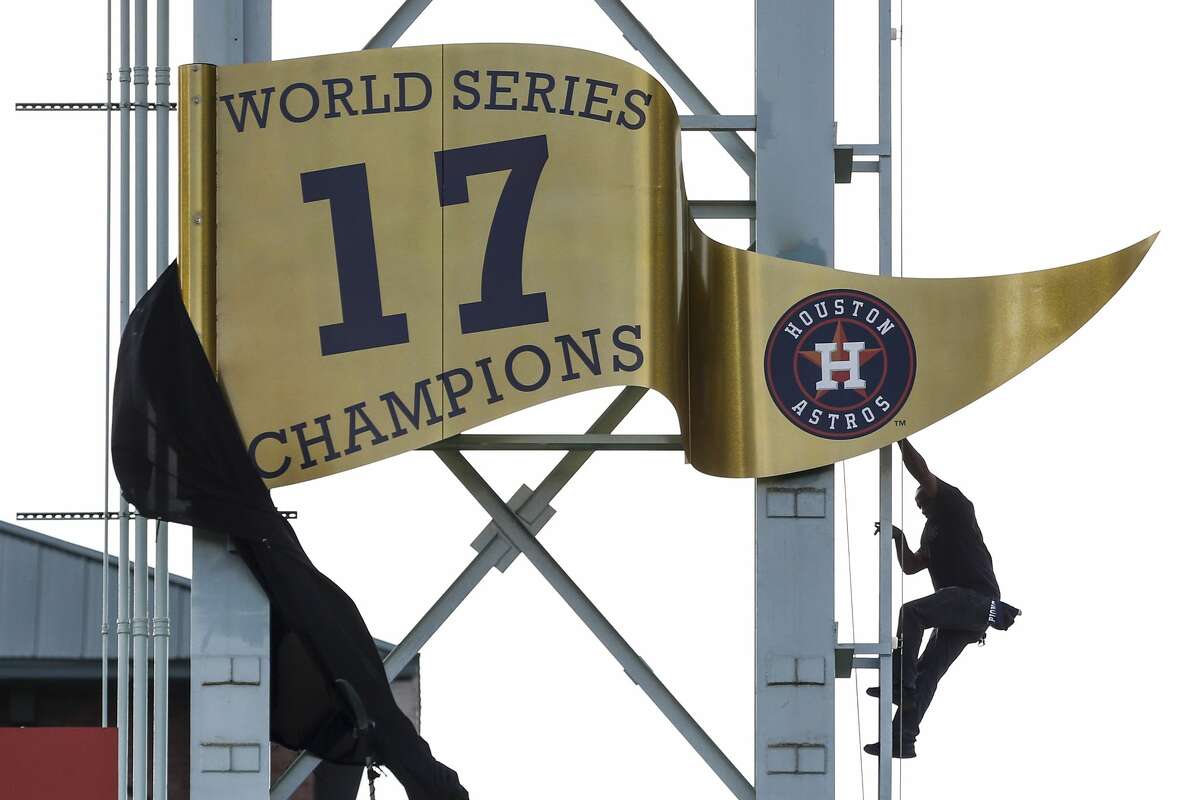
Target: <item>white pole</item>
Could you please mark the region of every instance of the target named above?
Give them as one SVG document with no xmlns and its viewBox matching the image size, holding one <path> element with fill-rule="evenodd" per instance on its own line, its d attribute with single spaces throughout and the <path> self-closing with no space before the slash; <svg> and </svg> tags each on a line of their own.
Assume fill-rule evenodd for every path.
<svg viewBox="0 0 1200 800">
<path fill-rule="evenodd" d="M 154 648 L 154 728 L 153 763 L 153 800 L 166 800 L 168 781 L 168 759 L 167 754 L 168 732 L 169 652 L 169 595 L 170 575 L 167 560 L 167 524 L 160 520 L 156 527 L 156 565 L 154 585 L 155 597 L 152 633 Z"/>
<path fill-rule="evenodd" d="M 190 788 L 192 800 L 266 800 L 270 791 L 270 608 L 268 598 L 243 560 L 230 549 L 227 534 L 192 528 L 192 588 L 190 604 L 190 657 L 192 661 L 190 715 Z M 271 60 L 271 0 L 194 0 L 193 5 L 193 62 L 221 65 Z M 205 681 L 204 664 L 225 663 L 237 670 L 238 682 Z M 192 99 L 181 97 L 181 106 Z"/>
<path fill-rule="evenodd" d="M 118 799 L 123 800 L 128 797 L 129 723 L 129 664 L 130 652 L 129 629 L 129 504 L 122 498 L 120 506 L 118 557 L 117 640 L 118 656 L 117 673 L 118 778 Z M 119 213 L 120 218 L 119 238 L 120 246 L 119 314 L 122 330 L 129 316 L 130 224 L 130 166 L 129 162 L 130 128 L 129 104 L 130 100 L 130 33 L 129 0 L 120 0 L 120 65 L 119 69 L 120 101 Z"/>
<path fill-rule="evenodd" d="M 170 641 L 169 608 L 170 571 L 168 557 L 168 525 L 160 520 L 156 527 L 156 557 L 154 617 L 151 631 L 154 655 L 154 691 L 153 800 L 166 800 L 168 781 L 168 756 L 169 646 Z M 160 275 L 167 265 L 169 225 L 168 206 L 169 171 L 169 0 L 157 0 L 156 27 L 157 34 L 156 57 L 156 274 Z"/>
<path fill-rule="evenodd" d="M 105 111 L 106 133 L 106 159 L 105 204 L 106 216 L 105 239 L 105 284 L 104 329 L 105 347 L 104 374 L 105 388 L 104 393 L 105 415 L 103 477 L 103 508 L 105 515 L 103 523 L 103 555 L 101 585 L 101 664 L 102 726 L 108 728 L 110 723 L 108 703 L 109 667 L 109 603 L 110 529 L 108 517 L 110 496 L 109 487 L 109 453 L 111 318 L 111 256 L 112 120 L 111 115 L 112 91 L 112 7 L 110 1 L 107 6 L 106 73 L 106 96 Z"/>
<path fill-rule="evenodd" d="M 133 735 L 133 800 L 147 800 L 148 683 L 148 569 L 148 541 L 145 517 L 138 517 L 135 524 L 132 641 L 134 654 Z M 147 102 L 148 69 L 147 28 L 147 0 L 136 0 L 134 8 L 134 145 L 135 180 L 134 186 L 135 296 L 140 298 L 146 290 L 148 259 L 148 232 L 147 197 L 148 193 Z"/>
<path fill-rule="evenodd" d="M 880 691 L 878 717 L 880 752 L 877 787 L 877 795 L 880 800 L 892 800 L 892 763 L 891 754 L 893 750 L 892 703 L 893 670 L 898 668 L 891 655 L 892 631 L 892 557 L 891 553 L 893 460 L 891 445 L 879 450 L 879 517 L 881 529 L 879 540 L 879 604 L 878 627 L 880 654 L 878 658 Z M 878 0 L 878 141 L 880 146 L 878 215 L 879 273 L 884 276 L 892 275 L 893 218 L 892 209 L 893 166 L 892 151 L 891 0 Z"/>
</svg>

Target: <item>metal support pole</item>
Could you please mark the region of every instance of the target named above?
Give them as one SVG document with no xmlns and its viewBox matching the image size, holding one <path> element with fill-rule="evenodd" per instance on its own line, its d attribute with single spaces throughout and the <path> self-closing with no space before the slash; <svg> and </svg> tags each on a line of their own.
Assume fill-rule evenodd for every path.
<svg viewBox="0 0 1200 800">
<path fill-rule="evenodd" d="M 270 783 L 269 701 L 270 697 L 270 608 L 265 594 L 224 533 L 193 528 L 193 567 L 190 638 L 191 667 L 190 746 L 190 787 L 192 800 L 260 800 L 268 794 Z M 271 0 L 193 0 L 194 61 L 219 65 L 269 60 L 271 51 Z"/>
<path fill-rule="evenodd" d="M 147 800 L 148 687 L 148 547 L 146 519 L 139 517 L 135 521 L 133 598 L 133 614 L 131 628 L 133 654 L 132 787 L 132 800 Z M 147 87 L 148 83 L 147 0 L 134 0 L 134 57 L 133 74 L 134 96 L 134 264 L 135 298 L 140 298 L 146 291 L 149 241 L 147 205 L 148 197 Z"/>
<path fill-rule="evenodd" d="M 153 800 L 166 800 L 168 789 L 168 760 L 169 646 L 170 641 L 169 606 L 170 578 L 167 523 L 160 521 L 156 527 L 156 565 L 154 587 L 154 615 L 151 632 L 154 653 L 153 790 Z M 156 132 L 156 237 L 156 275 L 160 275 L 167 265 L 169 228 L 169 90 L 170 78 L 169 55 L 169 0 L 157 0 L 156 15 L 156 106 L 155 110 Z"/>
<path fill-rule="evenodd" d="M 117 616 L 116 622 L 117 638 L 118 799 L 124 800 L 128 797 L 130 648 L 129 633 L 130 619 L 129 596 L 129 505 L 122 497 L 119 507 Z M 130 165 L 129 158 L 130 136 L 130 0 L 119 0 L 120 8 L 119 80 L 120 84 L 119 227 L 120 268 L 119 291 L 119 315 L 122 331 L 130 313 L 129 293 L 130 249 Z"/>
<path fill-rule="evenodd" d="M 412 660 L 493 567 L 497 566 L 509 550 L 509 543 L 500 536 L 489 542 L 451 584 L 419 621 L 384 660 L 385 672 L 390 682 Z M 591 456 L 592 450 L 567 452 L 537 487 L 518 511 L 526 518 L 537 518 Z M 610 434 L 648 390 L 640 387 L 626 387 L 589 428 L 588 435 Z M 299 755 L 272 786 L 270 800 L 287 800 L 321 761 L 315 756 L 306 752 Z"/>
<path fill-rule="evenodd" d="M 111 303 L 112 169 L 112 6 L 109 2 L 106 11 L 106 105 L 105 128 L 105 284 L 104 327 L 105 349 L 104 378 L 105 388 L 104 393 L 105 415 L 103 477 L 103 507 L 106 517 L 103 523 L 103 553 L 101 587 L 101 686 L 102 726 L 106 728 L 110 726 L 109 705 L 109 647 L 110 630 L 109 626 L 110 544 L 110 526 L 107 518 L 110 499 L 109 468 L 109 442 L 111 350 Z"/>
<path fill-rule="evenodd" d="M 755 572 L 755 779 L 757 800 L 834 799 L 834 468 L 826 468 L 756 481 Z M 833 264 L 834 209 L 833 0 L 757 0 L 755 31 L 757 139 L 756 204 L 756 248 L 760 253 L 825 265 Z"/>
<path fill-rule="evenodd" d="M 504 502 L 459 452 L 441 450 L 437 455 L 483 507 L 513 546 L 520 550 L 619 663 L 634 683 L 638 685 L 739 800 L 755 800 L 754 788 L 645 663 L 530 532 L 525 522 Z"/>
<path fill-rule="evenodd" d="M 891 527 L 892 523 L 892 451 L 890 445 L 879 451 L 879 518 L 881 531 L 879 544 L 879 642 L 881 649 L 878 661 L 880 692 L 878 714 L 878 722 L 880 750 L 877 787 L 879 800 L 891 800 L 892 788 L 892 674 L 894 666 L 891 653 L 892 633 Z M 878 63 L 879 77 L 878 100 L 879 176 L 879 216 L 878 220 L 879 274 L 886 276 L 892 275 L 892 166 L 891 0 L 879 0 L 878 27 Z"/>
</svg>

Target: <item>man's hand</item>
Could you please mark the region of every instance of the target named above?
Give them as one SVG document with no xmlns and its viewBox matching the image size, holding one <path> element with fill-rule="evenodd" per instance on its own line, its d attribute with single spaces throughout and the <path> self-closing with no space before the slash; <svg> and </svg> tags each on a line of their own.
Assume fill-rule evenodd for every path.
<svg viewBox="0 0 1200 800">
<path fill-rule="evenodd" d="M 902 570 L 906 574 L 914 574 L 928 567 L 928 561 L 923 549 L 915 553 L 909 549 L 904 532 L 899 527 L 892 525 L 892 538 L 898 560 Z M 880 526 L 877 521 L 875 528 L 876 535 L 880 531 Z"/>
<path fill-rule="evenodd" d="M 898 526 L 892 525 L 892 539 L 895 540 L 904 538 L 904 532 Z M 874 535 L 878 535 L 881 529 L 881 525 L 879 521 L 874 522 Z"/>
<path fill-rule="evenodd" d="M 903 463 L 906 469 L 918 482 L 925 493 L 930 499 L 937 495 L 938 488 L 938 480 L 929 469 L 923 457 L 916 450 L 906 437 L 899 442 Z"/>
</svg>

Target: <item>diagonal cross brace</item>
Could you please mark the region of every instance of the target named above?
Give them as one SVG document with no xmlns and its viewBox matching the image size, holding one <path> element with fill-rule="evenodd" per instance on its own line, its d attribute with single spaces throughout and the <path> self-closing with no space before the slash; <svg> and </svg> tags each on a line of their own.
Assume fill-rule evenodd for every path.
<svg viewBox="0 0 1200 800">
<path fill-rule="evenodd" d="M 674 90 L 694 114 L 720 115 L 715 107 L 630 10 L 619 0 L 593 0 L 616 26 L 630 45 L 645 57 L 647 61 L 659 74 L 667 85 Z M 368 42 L 363 49 L 387 48 L 393 46 L 432 2 L 432 0 L 406 0 L 401 6 Z M 755 153 L 738 134 L 727 130 L 713 130 L 712 135 L 752 180 L 755 174 Z"/>
<path fill-rule="evenodd" d="M 634 683 L 638 685 L 739 800 L 755 800 L 754 788 L 654 673 L 534 536 L 523 519 L 503 501 L 460 452 L 439 450 L 438 456 L 487 512 L 508 541 L 524 555 L 620 664 Z"/>
<path fill-rule="evenodd" d="M 645 57 L 648 62 L 659 74 L 670 88 L 674 90 L 694 114 L 720 115 L 715 107 L 630 10 L 619 0 L 593 0 L 616 26 L 631 46 Z M 712 135 L 751 179 L 755 177 L 755 153 L 737 133 L 730 131 L 712 131 Z"/>
<path fill-rule="evenodd" d="M 450 585 L 414 627 L 383 661 L 388 681 L 396 677 L 493 567 L 499 567 L 513 548 L 502 535 L 490 538 L 471 562 Z M 549 504 L 592 455 L 592 451 L 572 451 L 565 454 L 520 507 L 521 515 L 529 519 L 537 519 L 549 509 Z M 321 762 L 320 758 L 306 751 L 299 754 L 273 784 L 270 794 L 271 800 L 287 800 Z M 587 431 L 591 435 L 610 434 L 648 390 L 640 387 L 625 387 Z M 490 522 L 479 535 L 484 537 L 494 530 L 494 523 Z"/>
</svg>

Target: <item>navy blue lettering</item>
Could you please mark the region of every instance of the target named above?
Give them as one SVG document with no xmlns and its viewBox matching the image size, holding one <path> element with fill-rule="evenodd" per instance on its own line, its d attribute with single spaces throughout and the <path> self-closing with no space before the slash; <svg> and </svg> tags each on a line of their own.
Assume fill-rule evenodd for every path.
<svg viewBox="0 0 1200 800">
<path fill-rule="evenodd" d="M 365 94 L 365 106 L 362 111 L 363 115 L 370 114 L 389 113 L 391 110 L 391 97 L 387 93 L 383 93 L 382 104 L 377 107 L 374 103 L 374 89 L 373 84 L 377 77 L 373 74 L 359 76 L 361 81 L 363 81 Z"/>
<path fill-rule="evenodd" d="M 463 101 L 457 92 L 452 99 L 452 107 L 456 110 L 468 110 L 473 109 L 479 105 L 481 98 L 479 91 L 472 85 L 468 85 L 462 80 L 469 76 L 475 84 L 479 79 L 479 72 L 474 70 L 461 70 L 454 75 L 453 83 L 457 89 L 468 94 L 471 98 L 470 102 Z"/>
<path fill-rule="evenodd" d="M 365 433 L 370 433 L 372 437 L 371 444 L 373 446 L 384 443 L 389 440 L 378 428 L 365 412 L 366 402 L 364 401 L 345 408 L 343 412 L 348 415 L 349 432 L 348 437 L 348 445 L 342 454 L 351 454 L 363 449 L 357 442 L 358 436 Z"/>
<path fill-rule="evenodd" d="M 567 75 L 564 76 L 567 86 L 566 94 L 563 107 L 559 110 L 559 114 L 571 116 L 576 113 L 572 110 L 572 105 L 575 86 L 581 78 L 577 76 Z"/>
<path fill-rule="evenodd" d="M 616 96 L 618 85 L 610 82 L 590 78 L 587 79 L 588 91 L 584 108 L 579 116 L 599 121 L 608 122 L 612 116 L 612 111 L 607 109 L 603 115 L 592 113 L 593 106 L 607 106 L 608 98 L 599 96 L 596 91 L 598 87 L 604 87 L 612 98 Z"/>
<path fill-rule="evenodd" d="M 542 106 L 546 112 L 552 113 L 556 111 L 548 96 L 555 86 L 555 78 L 550 74 L 538 72 L 525 72 L 526 77 L 530 80 L 526 104 L 520 108 L 524 111 L 538 111 L 539 107 L 534 101 L 535 97 L 541 97 Z M 544 86 L 538 87 L 539 81 L 544 82 Z"/>
<path fill-rule="evenodd" d="M 352 107 L 348 100 L 353 91 L 353 83 L 347 78 L 338 77 L 321 80 L 327 90 L 328 102 L 328 109 L 323 118 L 338 118 L 342 116 L 341 112 L 336 109 L 339 101 L 348 116 L 356 116 L 359 112 Z"/>
<path fill-rule="evenodd" d="M 261 477 L 265 479 L 275 478 L 286 472 L 290 465 L 292 460 L 289 456 L 285 456 L 280 466 L 274 470 L 266 470 L 258 461 L 257 452 L 259 445 L 266 439 L 272 439 L 286 445 L 286 434 L 284 428 L 277 431 L 265 431 L 255 436 L 250 443 L 248 450 L 254 464 Z"/>
<path fill-rule="evenodd" d="M 514 97 L 510 103 L 502 104 L 497 103 L 497 98 L 502 95 L 510 95 L 519 77 L 519 73 L 515 71 L 497 70 L 489 70 L 490 88 L 489 100 L 483 108 L 490 110 L 516 110 L 518 103 Z M 498 83 L 500 78 L 508 78 L 514 83 L 509 86 L 502 86 Z"/>
<path fill-rule="evenodd" d="M 261 89 L 241 92 L 237 95 L 241 102 L 240 112 L 235 112 L 233 105 L 233 95 L 220 96 L 220 100 L 224 102 L 236 130 L 239 134 L 244 131 L 248 109 L 253 115 L 259 129 L 265 128 L 269 113 L 271 96 L 275 90 L 274 86 Z M 255 97 L 261 90 L 262 106 L 260 107 Z"/>
<path fill-rule="evenodd" d="M 625 106 L 636 120 L 632 122 L 626 120 L 626 112 L 622 112 L 618 117 L 617 124 L 632 130 L 640 129 L 646 123 L 646 111 L 651 103 L 652 95 L 638 89 L 630 89 L 625 96 Z M 644 108 L 637 105 L 633 102 L 634 98 L 641 98 L 644 102 Z"/>
<path fill-rule="evenodd" d="M 407 319 L 405 313 L 383 315 L 368 185 L 365 164 L 360 163 L 303 173 L 300 177 L 304 203 L 329 200 L 336 264 L 343 319 L 341 323 L 322 325 L 319 329 L 322 356 L 326 356 L 409 342 Z"/>
<path fill-rule="evenodd" d="M 321 435 L 311 438 L 307 438 L 304 433 L 307 423 L 303 422 L 291 426 L 291 430 L 295 432 L 303 457 L 300 469 L 308 469 L 317 464 L 316 460 L 311 456 L 310 447 L 319 444 L 324 444 L 326 452 L 323 461 L 328 462 L 341 458 L 333 444 L 332 437 L 328 424 L 331 418 L 327 413 L 313 420 L 321 428 Z"/>
<path fill-rule="evenodd" d="M 440 151 L 434 153 L 440 203 L 443 207 L 469 202 L 467 177 L 475 175 L 509 170 L 509 175 L 500 194 L 486 245 L 482 270 L 480 301 L 460 304 L 461 331 L 465 334 L 546 322 L 549 318 L 545 292 L 524 294 L 522 276 L 525 239 L 535 191 L 548 155 L 547 136 L 541 135 Z"/>
<path fill-rule="evenodd" d="M 491 372 L 490 365 L 492 360 L 489 356 L 484 358 L 476 362 L 482 373 L 488 389 L 489 395 L 487 399 L 487 404 L 493 404 L 502 400 L 504 396 L 497 392 L 493 376 Z"/>
<path fill-rule="evenodd" d="M 399 103 L 394 110 L 400 112 L 421 110 L 429 104 L 432 96 L 432 86 L 429 78 L 424 74 L 417 72 L 393 72 L 393 77 L 397 79 Z M 411 103 L 407 102 L 407 84 L 410 79 L 415 79 L 421 83 L 423 90 L 423 96 L 420 101 Z"/>
<path fill-rule="evenodd" d="M 473 378 L 468 370 L 461 368 L 454 368 L 438 374 L 436 378 L 442 382 L 450 410 L 446 418 L 453 418 L 466 412 L 459 406 L 458 399 L 469 392 L 473 386 Z M 462 384 L 458 389 L 454 388 L 452 379 L 457 376 L 462 379 Z"/>
<path fill-rule="evenodd" d="M 582 332 L 582 336 L 587 337 L 590 345 L 591 355 L 589 357 L 571 335 L 564 335 L 556 336 L 554 340 L 562 346 L 564 362 L 567 370 L 561 379 L 563 382 L 578 379 L 582 376 L 575 368 L 571 352 L 573 351 L 593 375 L 601 375 L 601 360 L 597 346 L 596 337 L 601 331 L 597 328 Z"/>
<path fill-rule="evenodd" d="M 285 87 L 281 94 L 280 105 L 281 114 L 290 122 L 299 123 L 307 122 L 315 116 L 320 106 L 319 96 L 316 88 L 309 84 L 302 82 L 297 82 Z M 301 90 L 308 95 L 310 105 L 308 110 L 302 114 L 295 114 L 289 104 L 289 99 L 297 90 Z"/>
<path fill-rule="evenodd" d="M 506 359 L 505 370 L 507 379 L 514 388 L 524 392 L 534 391 L 541 388 L 548 380 L 551 367 L 547 354 L 540 348 L 532 344 L 526 344 L 518 347 L 511 351 Z M 518 380 L 514 372 L 514 364 L 518 355 L 528 352 L 536 356 L 540 363 L 540 375 L 531 383 L 524 383 Z"/>
<path fill-rule="evenodd" d="M 415 430 L 421 427 L 420 419 L 422 404 L 426 407 L 428 416 L 426 426 L 442 422 L 442 417 L 435 413 L 430 391 L 431 379 L 424 379 L 414 385 L 414 398 L 412 408 L 407 405 L 393 392 L 388 392 L 380 396 L 380 400 L 386 404 L 392 419 L 394 427 L 391 437 L 397 438 L 409 432 L 401 423 L 397 411 L 401 412 Z"/>
<path fill-rule="evenodd" d="M 613 372 L 632 372 L 638 370 L 644 364 L 644 354 L 641 348 L 631 342 L 626 342 L 621 339 L 622 333 L 631 333 L 634 340 L 641 339 L 641 325 L 620 325 L 613 331 L 612 338 L 613 345 L 618 349 L 633 355 L 633 362 L 629 364 L 623 363 L 619 355 L 613 355 Z"/>
</svg>

